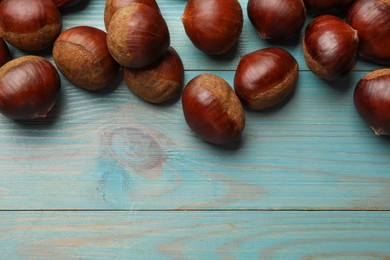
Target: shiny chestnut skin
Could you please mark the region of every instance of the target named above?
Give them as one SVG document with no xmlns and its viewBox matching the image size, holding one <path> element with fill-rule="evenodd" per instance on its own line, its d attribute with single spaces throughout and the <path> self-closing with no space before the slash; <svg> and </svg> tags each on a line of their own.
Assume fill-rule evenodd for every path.
<svg viewBox="0 0 390 260">
<path fill-rule="evenodd" d="M 243 13 L 240 3 L 236 0 L 189 0 L 185 8 L 182 18 L 182 22 L 187 35 L 196 48 L 210 55 L 220 55 L 225 53 L 234 47 L 238 41 L 243 27 Z"/>
<path fill-rule="evenodd" d="M 145 4 L 159 11 L 160 11 L 159 7 L 156 1 L 157 0 L 106 0 L 106 3 L 104 13 L 104 20 L 105 28 L 108 28 L 109 23 L 114 13 L 122 7 L 129 5 L 133 3 L 138 3 Z"/>
<path fill-rule="evenodd" d="M 390 64 L 390 0 L 356 0 L 350 9 L 347 16 L 346 20 L 351 26 L 353 28 L 358 31 L 360 42 L 359 55 L 364 58 L 372 62 L 380 64 Z"/>
<path fill-rule="evenodd" d="M 358 52 L 359 40 L 357 32 L 341 19 L 331 15 L 323 15 L 315 18 L 307 25 L 303 40 L 303 50 L 306 63 L 312 72 L 318 76 L 326 80 L 335 80 L 348 74 L 354 67 L 356 65 Z"/>
<path fill-rule="evenodd" d="M 212 74 L 202 74 L 189 81 L 182 94 L 182 106 L 185 119 L 188 125 L 199 137 L 208 142 L 215 144 L 226 144 L 237 140 L 245 126 L 245 115 L 241 103 L 228 83 L 220 77 Z"/>
<path fill-rule="evenodd" d="M 72 7 L 80 3 L 85 0 L 52 0 L 57 7 L 61 9 L 64 9 Z"/>
<path fill-rule="evenodd" d="M 33 51 L 43 50 L 51 47 L 56 37 L 60 34 L 62 27 L 62 19 L 59 10 L 51 0 L 2 0 L 0 3 L 0 36 L 10 44 L 22 50 Z"/>
<path fill-rule="evenodd" d="M 146 67 L 156 61 L 166 52 L 170 45 L 170 36 L 167 24 L 159 11 L 147 5 L 138 3 L 134 3 L 127 6 L 121 7 L 112 17 L 107 32 L 107 45 L 111 54 L 118 63 L 126 67 L 137 68 Z"/>
<path fill-rule="evenodd" d="M 147 67 L 135 69 L 125 67 L 123 72 L 125 83 L 132 92 L 141 98 L 151 103 L 161 103 L 177 98 L 180 94 L 183 87 L 184 73 L 184 67 L 181 59 L 177 52 L 171 46 L 160 60 Z"/>
<path fill-rule="evenodd" d="M 10 60 L 10 53 L 9 49 L 7 45 L 1 37 L 0 40 L 0 67 Z"/>
<path fill-rule="evenodd" d="M 87 26 L 77 26 L 64 31 L 56 40 L 53 47 L 53 58 L 57 67 L 72 83 L 81 88 L 94 91 L 107 87 L 114 79 L 119 69 L 119 64 L 113 59 L 108 50 L 106 40 L 106 33 L 99 29 Z"/>
<path fill-rule="evenodd" d="M 298 36 L 305 22 L 306 16 L 306 10 L 302 0 L 249 0 L 247 6 L 247 12 L 250 20 L 256 29 L 259 35 L 263 39 L 286 39 Z"/>
<path fill-rule="evenodd" d="M 46 116 L 54 105 L 60 92 L 61 85 L 59 76 L 55 67 L 47 60 L 41 57 L 35 56 L 25 56 L 10 61 L 0 68 L 0 112 L 10 118 L 17 120 L 28 120 Z"/>
<path fill-rule="evenodd" d="M 361 116 L 369 125 L 377 135 L 386 135 L 390 134 L 390 69 L 379 69 L 381 70 L 376 70 L 369 73 L 360 80 L 357 84 L 354 91 L 354 104 L 356 109 Z"/>
<path fill-rule="evenodd" d="M 279 48 L 266 48 L 245 55 L 240 59 L 234 79 L 234 85 L 237 96 L 243 104 L 254 110 L 260 110 L 276 106 L 287 100 L 294 91 L 298 79 L 299 69 L 297 61 L 290 53 L 283 49 Z"/>
<path fill-rule="evenodd" d="M 313 15 L 331 14 L 336 13 L 347 11 L 354 1 L 355 0 L 304 0 L 305 5 L 309 13 Z"/>
</svg>

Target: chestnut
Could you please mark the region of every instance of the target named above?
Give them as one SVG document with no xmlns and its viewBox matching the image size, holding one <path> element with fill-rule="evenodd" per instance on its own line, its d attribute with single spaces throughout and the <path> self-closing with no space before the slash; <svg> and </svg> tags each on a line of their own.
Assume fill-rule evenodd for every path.
<svg viewBox="0 0 390 260">
<path fill-rule="evenodd" d="M 259 35 L 263 39 L 286 39 L 298 36 L 305 22 L 306 16 L 306 10 L 302 0 L 249 0 L 247 6 L 247 11 L 250 21 L 256 29 Z"/>
<path fill-rule="evenodd" d="M 201 138 L 208 142 L 215 144 L 226 144 L 237 140 L 244 128 L 245 124 L 245 116 L 242 105 L 229 84 L 222 78 L 213 74 L 201 74 L 189 81 L 184 90 L 182 96 L 182 106 L 185 119 L 189 127 Z"/>
<path fill-rule="evenodd" d="M 181 59 L 177 52 L 171 46 L 160 60 L 147 67 L 134 69 L 125 67 L 123 72 L 125 83 L 132 92 L 141 98 L 151 103 L 162 103 L 175 98 L 179 96 L 183 87 L 184 73 L 184 67 Z"/>
<path fill-rule="evenodd" d="M 303 50 L 306 63 L 312 72 L 318 76 L 326 80 L 334 80 L 346 75 L 356 66 L 359 42 L 359 39 L 356 31 L 341 19 L 332 15 L 323 15 L 315 18 L 307 25 L 303 40 Z"/>
<path fill-rule="evenodd" d="M 126 67 L 136 68 L 145 67 L 156 61 L 166 52 L 170 45 L 170 36 L 167 24 L 159 11 L 145 4 L 138 3 L 134 3 L 120 8 L 112 17 L 107 30 L 107 45 L 111 54 L 118 63 Z"/>
<path fill-rule="evenodd" d="M 313 15 L 329 14 L 333 13 L 337 13 L 347 11 L 354 1 L 355 0 L 304 0 L 305 5 L 308 11 Z"/>
<path fill-rule="evenodd" d="M 53 58 L 57 67 L 72 83 L 81 88 L 94 91 L 107 87 L 113 80 L 119 70 L 119 64 L 113 59 L 108 50 L 106 40 L 106 33 L 99 29 L 88 26 L 77 26 L 64 31 L 56 40 L 53 47 Z"/>
<path fill-rule="evenodd" d="M 347 15 L 346 21 L 353 28 L 358 31 L 359 41 L 360 39 L 359 55 L 365 59 L 378 64 L 390 64 L 390 0 L 356 0 L 354 4 L 351 7 Z"/>
<path fill-rule="evenodd" d="M 370 72 L 357 82 L 354 92 L 354 104 L 356 109 L 361 116 L 369 125 L 372 128 L 376 135 L 390 134 L 390 69 L 381 69 Z"/>
<path fill-rule="evenodd" d="M 22 50 L 33 51 L 43 50 L 51 47 L 56 37 L 60 34 L 62 27 L 62 19 L 59 10 L 51 0 L 2 0 L 0 3 L 0 36 L 6 41 L 12 45 Z"/>
<path fill-rule="evenodd" d="M 159 7 L 156 1 L 157 0 L 106 0 L 105 8 L 104 13 L 104 20 L 105 28 L 107 29 L 112 16 L 120 8 L 133 3 L 140 3 L 145 4 L 156 9 L 156 10 L 160 11 Z"/>
<path fill-rule="evenodd" d="M 240 3 L 236 0 L 189 0 L 185 8 L 182 18 L 182 22 L 187 35 L 196 48 L 210 55 L 220 55 L 232 49 L 237 43 L 243 27 L 243 13 Z"/>
<path fill-rule="evenodd" d="M 0 40 L 0 67 L 10 60 L 10 54 L 9 49 L 7 45 L 1 37 Z"/>
<path fill-rule="evenodd" d="M 45 117 L 54 105 L 60 92 L 60 79 L 56 68 L 47 60 L 41 57 L 29 55 L 12 60 L 7 63 L 0 68 L 0 112 L 10 118 L 17 120 L 25 120 L 34 119 L 40 117 Z"/>
<path fill-rule="evenodd" d="M 82 2 L 84 0 L 52 0 L 57 7 L 61 9 L 64 9 L 72 7 Z"/>
<path fill-rule="evenodd" d="M 286 100 L 293 92 L 298 79 L 299 69 L 297 61 L 290 53 L 283 49 L 279 48 L 266 48 L 245 55 L 241 58 L 236 71 L 234 79 L 234 85 L 237 96 L 243 104 L 254 110 L 260 110 L 276 106 Z"/>
</svg>

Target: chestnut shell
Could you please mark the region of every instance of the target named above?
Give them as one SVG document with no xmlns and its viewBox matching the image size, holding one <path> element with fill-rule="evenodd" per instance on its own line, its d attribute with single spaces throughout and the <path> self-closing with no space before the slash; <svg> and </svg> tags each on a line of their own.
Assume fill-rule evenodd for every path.
<svg viewBox="0 0 390 260">
<path fill-rule="evenodd" d="M 0 40 L 0 67 L 10 60 L 10 54 L 9 49 L 7 45 L 1 37 Z"/>
<path fill-rule="evenodd" d="M 36 56 L 25 56 L 10 61 L 0 68 L 0 112 L 10 118 L 17 120 L 25 120 L 34 119 L 40 117 L 46 117 L 47 113 L 53 107 L 60 92 L 60 79 L 57 71 L 53 65 L 46 59 Z"/>
<path fill-rule="evenodd" d="M 182 22 L 187 35 L 196 48 L 210 55 L 220 55 L 232 49 L 237 43 L 243 27 L 243 13 L 240 3 L 236 0 L 189 0 L 185 8 L 182 18 Z"/>
<path fill-rule="evenodd" d="M 362 78 L 357 84 L 354 91 L 354 104 L 356 109 L 363 119 L 367 122 L 377 135 L 390 134 L 390 69 L 380 69 L 369 73 Z"/>
<path fill-rule="evenodd" d="M 243 130 L 245 125 L 245 115 L 241 103 L 228 83 L 220 77 L 212 74 L 202 74 L 190 80 L 184 89 L 182 96 L 182 106 L 185 119 L 189 127 L 204 140 L 216 144 L 224 144 L 229 143 L 237 139 Z"/>
<path fill-rule="evenodd" d="M 352 28 L 356 29 L 358 32 L 360 42 L 359 51 L 360 56 L 372 62 L 380 64 L 390 64 L 390 0 L 356 0 L 350 9 L 347 16 L 346 21 L 350 24 Z"/>
<path fill-rule="evenodd" d="M 276 106 L 288 99 L 294 90 L 298 79 L 299 69 L 297 61 L 290 53 L 283 49 L 279 48 L 266 48 L 244 55 L 241 59 L 237 68 L 234 80 L 234 86 L 237 95 L 243 104 L 254 110 L 260 110 Z"/>
<path fill-rule="evenodd" d="M 358 52 L 359 40 L 357 32 L 341 19 L 332 15 L 323 15 L 315 18 L 307 25 L 303 40 L 303 50 L 306 63 L 312 72 L 323 79 L 330 80 L 334 80 L 344 76 L 351 72 L 355 65 L 356 65 Z"/>
</svg>

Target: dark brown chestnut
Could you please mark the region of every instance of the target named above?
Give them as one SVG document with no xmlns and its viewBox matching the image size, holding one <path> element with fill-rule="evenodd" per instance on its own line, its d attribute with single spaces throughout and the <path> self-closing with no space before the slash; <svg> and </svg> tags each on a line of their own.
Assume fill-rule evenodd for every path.
<svg viewBox="0 0 390 260">
<path fill-rule="evenodd" d="M 377 135 L 381 135 L 390 134 L 390 69 L 379 69 L 381 70 L 376 70 L 369 73 L 358 82 L 355 88 L 354 95 L 354 104 L 356 109 L 361 116 L 369 125 Z"/>
<path fill-rule="evenodd" d="M 45 117 L 54 105 L 60 92 L 60 79 L 56 68 L 47 60 L 41 57 L 35 56 L 26 56 L 9 61 L 0 68 L 0 112 L 10 118 L 17 120 L 25 120 L 34 119 L 40 117 Z"/>
<path fill-rule="evenodd" d="M 307 9 L 312 15 L 331 14 L 335 13 L 344 12 L 348 10 L 351 5 L 354 1 L 355 0 L 304 0 L 305 5 Z"/>
<path fill-rule="evenodd" d="M 182 106 L 185 119 L 189 127 L 201 138 L 211 143 L 218 144 L 224 144 L 232 142 L 238 138 L 243 130 L 245 125 L 245 116 L 242 105 L 229 84 L 222 78 L 213 74 L 202 74 L 190 80 L 184 89 L 182 96 Z"/>
<path fill-rule="evenodd" d="M 160 60 L 148 67 L 135 69 L 124 67 L 124 80 L 129 89 L 135 94 L 141 98 L 151 103 L 162 103 L 175 98 L 179 96 L 183 87 L 184 73 L 184 67 L 181 59 L 177 52 L 171 46 Z"/>
<path fill-rule="evenodd" d="M 80 3 L 85 0 L 52 0 L 57 7 L 61 9 L 64 9 L 72 7 Z"/>
<path fill-rule="evenodd" d="M 219 55 L 225 53 L 234 47 L 238 41 L 243 27 L 243 13 L 240 3 L 236 0 L 189 0 L 185 8 L 182 18 L 182 22 L 187 35 L 196 48 L 208 54 L 215 55 Z"/>
<path fill-rule="evenodd" d="M 2 0 L 0 3 L 0 36 L 6 41 L 17 48 L 28 51 L 36 51 L 46 49 L 51 47 L 56 37 L 60 34 L 62 27 L 62 19 L 59 10 L 51 0 Z"/>
<path fill-rule="evenodd" d="M 129 5 L 133 3 L 140 3 L 145 4 L 156 9 L 156 10 L 160 11 L 158 4 L 157 4 L 156 0 L 106 0 L 106 3 L 104 13 L 104 19 L 105 27 L 108 28 L 109 23 L 111 19 L 111 18 L 116 11 L 122 7 Z"/>
<path fill-rule="evenodd" d="M 64 31 L 56 40 L 53 47 L 53 58 L 57 67 L 72 83 L 81 88 L 89 90 L 99 90 L 108 86 L 113 80 L 119 70 L 119 65 L 112 57 L 108 51 L 105 32 L 96 28 L 88 26 L 77 26 Z"/>
<path fill-rule="evenodd" d="M 250 20 L 256 29 L 259 35 L 263 39 L 286 39 L 298 36 L 305 22 L 306 16 L 306 10 L 302 0 L 249 0 L 247 6 L 247 12 Z"/>
<path fill-rule="evenodd" d="M 1 37 L 0 40 L 0 67 L 10 60 L 10 53 L 9 49 L 7 45 Z"/>
<path fill-rule="evenodd" d="M 356 0 L 350 9 L 348 13 L 346 21 L 351 25 L 351 27 L 358 31 L 360 43 L 359 52 L 360 56 L 370 61 L 380 64 L 390 64 L 390 0 Z"/>
<path fill-rule="evenodd" d="M 356 31 L 341 19 L 331 15 L 323 15 L 315 18 L 307 25 L 303 40 L 303 50 L 306 63 L 312 72 L 318 76 L 326 80 L 334 80 L 346 75 L 353 69 L 356 64 L 358 51 L 359 39 Z"/>
<path fill-rule="evenodd" d="M 112 17 L 107 32 L 107 45 L 111 54 L 118 63 L 126 67 L 136 68 L 145 67 L 155 62 L 166 52 L 170 45 L 170 36 L 167 24 L 159 11 L 147 5 L 138 3 L 134 3 L 120 8 Z"/>
<path fill-rule="evenodd" d="M 293 93 L 298 79 L 299 69 L 297 61 L 290 53 L 283 49 L 279 48 L 266 48 L 245 55 L 241 58 L 237 68 L 234 80 L 234 85 L 237 96 L 243 104 L 254 110 L 260 110 L 276 106 L 286 100 Z"/>
</svg>

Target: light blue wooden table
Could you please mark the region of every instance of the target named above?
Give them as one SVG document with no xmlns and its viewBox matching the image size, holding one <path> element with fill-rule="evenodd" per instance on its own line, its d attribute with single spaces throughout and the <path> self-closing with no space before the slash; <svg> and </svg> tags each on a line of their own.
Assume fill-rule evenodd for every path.
<svg viewBox="0 0 390 260">
<path fill-rule="evenodd" d="M 127 88 L 119 76 L 110 89 L 101 93 L 89 93 L 73 86 L 63 77 L 61 98 L 47 119 L 27 123 L 18 123 L 0 116 L 0 259 L 364 259 L 390 259 L 390 138 L 376 137 L 354 110 L 352 97 L 355 84 L 365 73 L 380 67 L 360 60 L 351 75 L 334 83 L 324 82 L 312 74 L 305 64 L 300 43 L 269 43 L 258 38 L 246 15 L 246 0 L 240 0 L 245 14 L 244 28 L 237 48 L 234 52 L 219 58 L 209 57 L 196 49 L 186 36 L 180 20 L 186 0 L 157 0 L 170 29 L 172 45 L 181 56 L 186 69 L 185 78 L 186 82 L 202 72 L 214 73 L 233 83 L 234 71 L 241 55 L 268 46 L 284 47 L 295 56 L 300 66 L 300 78 L 295 94 L 286 105 L 274 111 L 262 112 L 246 111 L 247 124 L 240 143 L 222 149 L 201 141 L 185 124 L 180 101 L 173 104 L 160 106 L 148 104 L 135 97 Z M 84 5 L 64 14 L 64 29 L 79 25 L 89 25 L 103 29 L 104 0 L 90 0 Z M 13 49 L 14 58 L 27 54 Z M 50 52 L 41 53 L 51 60 Z"/>
</svg>

